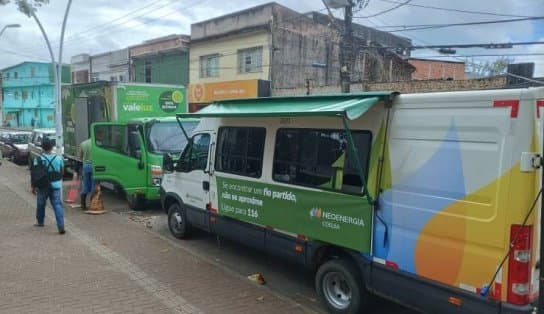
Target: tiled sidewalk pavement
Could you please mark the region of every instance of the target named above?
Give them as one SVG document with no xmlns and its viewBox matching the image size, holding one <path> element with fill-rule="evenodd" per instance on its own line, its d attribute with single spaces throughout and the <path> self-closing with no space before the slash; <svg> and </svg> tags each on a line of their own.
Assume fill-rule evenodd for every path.
<svg viewBox="0 0 544 314">
<path fill-rule="evenodd" d="M 61 235 L 57 234 L 52 211 L 49 207 L 46 213 L 46 227 L 40 228 L 34 227 L 34 197 L 28 192 L 27 173 L 24 169 L 5 163 L 0 168 L 0 313 L 225 313 L 305 313 L 310 312 L 301 306 L 274 294 L 265 287 L 257 286 L 214 263 L 193 255 L 150 232 L 142 225 L 128 221 L 119 215 L 110 213 L 98 216 L 85 215 L 78 209 L 65 208 L 67 234 Z"/>
</svg>

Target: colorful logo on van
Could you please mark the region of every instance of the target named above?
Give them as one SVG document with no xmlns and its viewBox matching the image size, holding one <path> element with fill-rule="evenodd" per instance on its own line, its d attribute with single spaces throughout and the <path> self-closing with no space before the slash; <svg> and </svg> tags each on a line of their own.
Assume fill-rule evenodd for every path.
<svg viewBox="0 0 544 314">
<path fill-rule="evenodd" d="M 352 224 L 350 225 L 360 226 L 364 227 L 365 225 L 364 219 L 358 217 L 354 217 L 333 212 L 334 211 L 327 211 L 321 208 L 315 207 L 310 210 L 310 218 L 317 218 L 337 223 Z"/>
<path fill-rule="evenodd" d="M 310 217 L 315 218 L 321 218 L 322 216 L 322 209 L 320 208 L 315 207 L 310 210 Z"/>
</svg>

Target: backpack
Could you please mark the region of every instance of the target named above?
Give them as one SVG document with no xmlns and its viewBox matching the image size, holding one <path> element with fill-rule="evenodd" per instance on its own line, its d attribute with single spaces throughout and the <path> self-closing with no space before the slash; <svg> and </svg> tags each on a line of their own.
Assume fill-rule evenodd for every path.
<svg viewBox="0 0 544 314">
<path fill-rule="evenodd" d="M 36 164 L 32 166 L 31 171 L 31 183 L 32 187 L 38 188 L 40 189 L 49 188 L 52 181 L 56 181 L 61 179 L 61 173 L 53 170 L 55 169 L 51 167 L 53 162 L 57 156 L 54 156 L 50 161 L 42 155 L 40 155 L 40 160 Z M 54 171 L 49 171 L 50 168 Z"/>
</svg>

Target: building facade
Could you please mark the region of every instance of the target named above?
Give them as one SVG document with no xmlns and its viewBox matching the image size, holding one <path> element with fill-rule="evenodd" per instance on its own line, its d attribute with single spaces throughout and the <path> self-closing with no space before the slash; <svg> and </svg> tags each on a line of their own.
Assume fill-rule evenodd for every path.
<svg viewBox="0 0 544 314">
<path fill-rule="evenodd" d="M 189 96 L 190 110 L 195 110 L 212 101 L 228 98 L 238 98 L 257 97 L 273 95 L 276 89 L 298 88 L 310 85 L 315 86 L 338 86 L 340 82 L 339 45 L 340 41 L 339 32 L 328 25 L 318 13 L 302 14 L 276 3 L 265 4 L 191 25 L 191 44 L 189 65 L 190 81 Z M 351 77 L 355 81 L 377 77 L 374 73 L 387 73 L 378 79 L 394 80 L 409 80 L 414 68 L 394 51 L 374 49 L 366 55 L 356 54 Z M 367 37 L 362 36 L 368 33 L 376 37 L 375 46 L 383 42 L 383 46 L 400 45 L 408 48 L 411 44 L 409 40 L 379 31 L 371 32 L 365 26 L 361 29 L 354 27 L 357 43 L 367 42 Z M 361 69 L 361 75 L 355 75 L 355 68 Z"/>
<path fill-rule="evenodd" d="M 465 80 L 465 62 L 435 60 L 427 59 L 409 58 L 408 62 L 414 66 L 416 70 L 412 74 L 412 79 L 417 80 L 435 80 L 439 79 L 444 80 Z"/>
<path fill-rule="evenodd" d="M 71 75 L 73 83 L 85 83 L 99 81 L 112 81 L 129 82 L 129 52 L 128 48 L 117 50 L 95 55 L 81 54 L 72 57 L 71 60 L 72 71 Z"/>
<path fill-rule="evenodd" d="M 129 63 L 128 48 L 117 50 L 90 56 L 90 82 L 103 81 L 110 81 L 129 82 Z"/>
<path fill-rule="evenodd" d="M 89 83 L 90 79 L 91 68 L 90 59 L 91 58 L 89 54 L 81 54 L 71 57 L 72 84 Z"/>
<path fill-rule="evenodd" d="M 55 97 L 55 82 L 54 78 L 53 67 L 50 63 L 32 62 L 25 62 L 6 68 L 2 70 L 2 88 L 3 104 L 2 109 L 3 115 L 2 126 L 26 128 L 47 128 L 55 126 L 55 119 L 54 115 L 55 111 L 54 101 Z M 62 83 L 70 83 L 70 66 L 64 65 L 62 69 Z"/>
<path fill-rule="evenodd" d="M 130 63 L 130 79 L 134 82 L 170 84 L 187 86 L 189 83 L 189 50 L 190 36 L 186 35 L 171 35 L 146 41 L 141 44 L 129 47 Z"/>
</svg>

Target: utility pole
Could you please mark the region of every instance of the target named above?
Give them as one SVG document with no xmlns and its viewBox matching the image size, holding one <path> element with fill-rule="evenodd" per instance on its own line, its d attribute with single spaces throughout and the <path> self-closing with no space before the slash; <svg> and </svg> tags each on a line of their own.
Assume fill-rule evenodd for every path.
<svg viewBox="0 0 544 314">
<path fill-rule="evenodd" d="M 25 10 L 26 14 L 34 19 L 40 29 L 46 43 L 51 59 L 53 71 L 53 76 L 55 84 L 54 94 L 55 101 L 56 145 L 58 155 L 62 156 L 64 152 L 63 127 L 61 96 L 62 72 L 62 56 L 64 35 L 68 14 L 71 6 L 72 0 L 68 0 L 62 24 L 58 62 L 55 61 L 55 57 L 47 34 L 44 28 L 36 14 L 34 9 L 28 2 L 24 2 Z"/>
<path fill-rule="evenodd" d="M 349 93 L 350 91 L 351 75 L 353 59 L 353 35 L 352 24 L 354 0 L 348 0 L 348 4 L 345 8 L 344 17 L 344 23 L 340 46 L 340 69 L 341 91 L 343 93 Z"/>
</svg>

